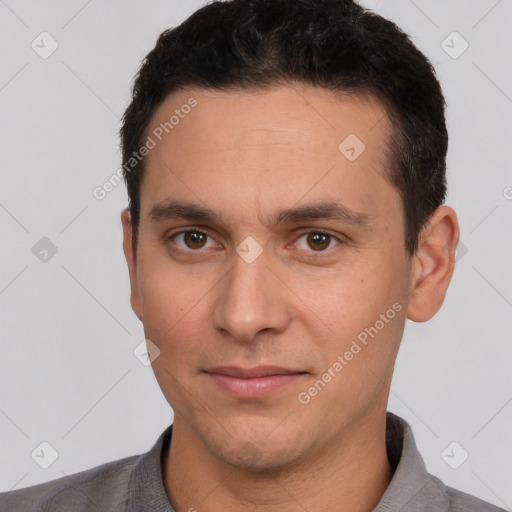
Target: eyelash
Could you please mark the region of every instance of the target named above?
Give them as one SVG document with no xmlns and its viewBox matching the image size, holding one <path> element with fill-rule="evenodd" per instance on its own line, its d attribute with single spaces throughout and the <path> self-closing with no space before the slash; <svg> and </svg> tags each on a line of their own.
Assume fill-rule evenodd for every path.
<svg viewBox="0 0 512 512">
<path fill-rule="evenodd" d="M 324 235 L 336 240 L 338 244 L 331 248 L 320 251 L 305 251 L 307 252 L 311 252 L 313 257 L 322 257 L 321 255 L 325 254 L 332 250 L 339 245 L 343 243 L 343 240 L 336 236 L 324 230 L 320 229 L 309 229 L 299 234 L 295 242 L 304 236 L 312 233 Z M 200 229 L 194 229 L 196 228 L 179 231 L 168 236 L 168 240 L 173 240 L 176 236 L 189 233 L 194 233 L 202 235 L 212 239 L 214 238 L 208 233 Z M 176 250 L 186 253 L 199 253 L 206 251 L 202 249 L 193 250 L 195 249 L 184 249 L 177 245 L 178 249 Z"/>
</svg>

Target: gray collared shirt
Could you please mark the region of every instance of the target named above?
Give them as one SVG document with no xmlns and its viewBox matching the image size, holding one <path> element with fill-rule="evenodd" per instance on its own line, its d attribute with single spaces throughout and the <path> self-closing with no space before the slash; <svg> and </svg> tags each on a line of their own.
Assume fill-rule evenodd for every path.
<svg viewBox="0 0 512 512">
<path fill-rule="evenodd" d="M 0 512 L 86 512 L 174 512 L 163 485 L 161 466 L 162 454 L 169 444 L 172 433 L 171 424 L 160 436 L 151 449 L 146 453 L 114 461 L 77 473 L 41 484 L 0 494 Z M 392 479 L 379 503 L 372 512 L 506 512 L 501 509 L 470 495 L 446 486 L 437 478 L 427 473 L 425 465 L 417 449 L 411 428 L 405 420 L 387 411 L 386 440 L 388 458 L 394 471 Z"/>
</svg>

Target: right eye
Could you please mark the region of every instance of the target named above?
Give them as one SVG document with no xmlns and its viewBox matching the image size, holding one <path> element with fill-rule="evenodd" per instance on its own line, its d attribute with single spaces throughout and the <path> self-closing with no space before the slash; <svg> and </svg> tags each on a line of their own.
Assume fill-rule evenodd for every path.
<svg viewBox="0 0 512 512">
<path fill-rule="evenodd" d="M 188 230 L 182 231 L 175 233 L 168 237 L 168 239 L 173 241 L 181 250 L 188 252 L 195 252 L 201 249 L 207 248 L 206 244 L 207 240 L 210 236 L 209 234 L 200 230 L 196 229 L 190 229 Z"/>
</svg>

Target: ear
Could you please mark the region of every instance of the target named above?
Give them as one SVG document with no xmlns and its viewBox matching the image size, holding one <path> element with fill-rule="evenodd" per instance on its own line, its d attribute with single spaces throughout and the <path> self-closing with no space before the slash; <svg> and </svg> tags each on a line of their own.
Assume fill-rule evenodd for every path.
<svg viewBox="0 0 512 512">
<path fill-rule="evenodd" d="M 123 251 L 127 262 L 129 273 L 131 292 L 130 301 L 132 309 L 138 318 L 142 321 L 141 306 L 137 277 L 137 264 L 136 255 L 133 250 L 132 241 L 133 232 L 132 230 L 131 217 L 128 208 L 122 210 L 121 215 L 121 219 L 123 231 Z"/>
<path fill-rule="evenodd" d="M 440 206 L 432 215 L 426 226 L 422 229 L 419 240 L 418 249 L 413 257 L 412 270 L 412 278 L 410 296 L 406 317 L 416 322 L 425 322 L 435 315 L 442 305 L 455 268 L 455 253 L 459 238 L 459 228 L 456 213 L 450 206 Z"/>
</svg>

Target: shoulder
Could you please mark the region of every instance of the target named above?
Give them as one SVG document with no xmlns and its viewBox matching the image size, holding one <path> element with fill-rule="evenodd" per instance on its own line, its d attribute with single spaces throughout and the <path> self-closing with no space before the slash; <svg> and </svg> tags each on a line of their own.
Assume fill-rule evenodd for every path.
<svg viewBox="0 0 512 512">
<path fill-rule="evenodd" d="M 68 512 L 96 510 L 101 510 L 111 512 L 122 512 L 129 497 L 130 481 L 132 472 L 141 455 L 135 455 L 107 463 L 89 469 L 36 485 L 3 493 L 0 493 L 0 512 L 33 512 L 37 511 Z"/>
<path fill-rule="evenodd" d="M 498 507 L 469 494 L 463 492 L 448 486 L 444 486 L 446 494 L 449 498 L 450 505 L 449 512 L 506 512 L 505 509 Z"/>
</svg>

